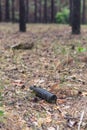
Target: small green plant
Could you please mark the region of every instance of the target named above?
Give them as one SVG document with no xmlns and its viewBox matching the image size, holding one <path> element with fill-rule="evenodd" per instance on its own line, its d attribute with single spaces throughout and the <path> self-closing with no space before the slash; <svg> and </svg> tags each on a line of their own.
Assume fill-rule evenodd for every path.
<svg viewBox="0 0 87 130">
<path fill-rule="evenodd" d="M 63 49 L 61 51 L 63 55 L 65 55 L 67 51 L 65 48 L 61 48 Z"/>
<path fill-rule="evenodd" d="M 1 80 L 0 81 L 0 107 L 4 106 L 3 105 L 3 94 L 2 96 L 4 86 Z"/>
<path fill-rule="evenodd" d="M 86 48 L 80 47 L 78 47 L 77 50 L 79 53 L 87 51 L 86 50 Z"/>
<path fill-rule="evenodd" d="M 4 113 L 1 109 L 0 111 L 0 117 L 5 115 L 4 114 Z"/>
<path fill-rule="evenodd" d="M 4 123 L 4 118 L 5 120 L 4 116 L 5 118 L 4 112 L 1 108 L 0 113 L 0 123 Z"/>
<path fill-rule="evenodd" d="M 55 19 L 56 17 L 56 22 L 59 23 L 65 24 L 69 23 L 69 9 L 68 8 L 64 8 L 63 10 L 62 8 L 62 11 L 57 13 Z"/>
</svg>

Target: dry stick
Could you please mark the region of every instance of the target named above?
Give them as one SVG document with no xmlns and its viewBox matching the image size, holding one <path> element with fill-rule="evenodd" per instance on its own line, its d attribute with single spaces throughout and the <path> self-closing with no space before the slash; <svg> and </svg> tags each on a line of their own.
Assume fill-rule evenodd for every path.
<svg viewBox="0 0 87 130">
<path fill-rule="evenodd" d="M 80 128 L 84 115 L 85 111 L 84 113 L 84 109 L 81 114 L 80 120 L 78 124 L 78 130 L 80 130 Z"/>
<path fill-rule="evenodd" d="M 59 130 L 59 126 L 57 126 L 57 130 Z"/>
</svg>

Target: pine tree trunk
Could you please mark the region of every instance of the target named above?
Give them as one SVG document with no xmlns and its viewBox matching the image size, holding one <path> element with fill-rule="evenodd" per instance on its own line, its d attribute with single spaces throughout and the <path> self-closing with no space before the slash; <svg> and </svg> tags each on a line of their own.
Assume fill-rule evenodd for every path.
<svg viewBox="0 0 87 130">
<path fill-rule="evenodd" d="M 25 14 L 25 5 L 24 0 L 19 0 L 19 29 L 21 32 L 25 32 L 26 30 L 26 20 L 25 17 L 26 19 Z"/>
<path fill-rule="evenodd" d="M 44 0 L 44 23 L 47 23 L 47 0 Z"/>
<path fill-rule="evenodd" d="M 2 9 L 1 4 L 1 0 L 0 1 L 0 23 L 2 20 Z"/>
<path fill-rule="evenodd" d="M 86 20 L 86 24 L 87 22 L 87 0 L 85 2 L 86 9 L 85 7 L 86 12 L 85 10 L 86 14 L 85 18 Z"/>
<path fill-rule="evenodd" d="M 29 0 L 26 0 L 26 22 L 29 22 Z"/>
<path fill-rule="evenodd" d="M 42 7 L 42 1 L 40 0 L 39 3 L 39 19 L 41 24 L 42 18 L 42 9 L 41 11 Z"/>
<path fill-rule="evenodd" d="M 72 34 L 80 34 L 80 17 L 81 13 L 80 15 L 81 4 L 81 0 L 73 0 L 73 7 L 72 20 Z"/>
<path fill-rule="evenodd" d="M 9 0 L 5 0 L 5 20 L 6 22 L 10 21 L 10 17 L 9 4 Z"/>
<path fill-rule="evenodd" d="M 12 0 L 12 22 L 16 21 L 15 20 L 15 9 L 14 4 L 15 0 Z"/>
<path fill-rule="evenodd" d="M 69 24 L 72 25 L 72 18 L 73 6 L 73 0 L 69 0 L 69 6 L 70 4 L 69 8 L 70 6 L 70 11 L 69 20 Z"/>
<path fill-rule="evenodd" d="M 34 21 L 36 24 L 37 20 L 37 0 L 33 1 L 35 2 L 35 9 L 34 16 L 35 14 L 34 19 L 35 17 Z"/>
<path fill-rule="evenodd" d="M 51 0 L 51 21 L 53 24 L 54 20 L 54 0 Z"/>
<path fill-rule="evenodd" d="M 86 4 L 85 6 L 86 2 L 87 1 L 83 0 L 83 4 L 82 17 L 82 24 L 85 24 L 86 22 Z"/>
</svg>

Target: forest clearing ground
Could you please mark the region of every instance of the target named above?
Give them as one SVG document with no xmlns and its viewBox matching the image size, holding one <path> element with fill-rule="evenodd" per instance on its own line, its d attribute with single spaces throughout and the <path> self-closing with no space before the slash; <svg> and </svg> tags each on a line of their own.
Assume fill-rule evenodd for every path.
<svg viewBox="0 0 87 130">
<path fill-rule="evenodd" d="M 76 130 L 78 129 L 78 125 L 80 121 L 83 110 L 84 112 L 83 119 L 81 122 L 81 130 L 87 129 L 87 70 L 87 27 L 82 25 L 81 35 L 71 35 L 71 27 L 67 25 L 47 24 L 48 25 L 42 24 L 31 24 L 27 25 L 27 33 L 22 33 L 18 31 L 18 24 L 5 23 L 1 23 L 0 26 L 0 116 L 0 129 L 3 130 L 50 130 L 52 129 L 57 130 L 57 129 L 61 130 L 65 129 L 69 130 L 73 129 Z M 28 87 L 32 85 L 40 86 L 53 93 L 57 95 L 58 99 L 56 104 L 50 104 L 43 100 L 37 99 Z M 26 43 L 31 43 L 34 42 L 34 46 L 31 50 L 16 49 L 12 49 L 13 45 L 21 43 L 25 44 Z M 2 111 L 4 111 L 4 118 L 2 115 Z"/>
</svg>

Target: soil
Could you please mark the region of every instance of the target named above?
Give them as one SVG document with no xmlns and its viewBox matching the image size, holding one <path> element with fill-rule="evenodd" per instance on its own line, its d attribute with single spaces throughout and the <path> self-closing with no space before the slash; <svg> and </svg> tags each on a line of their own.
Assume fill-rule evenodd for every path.
<svg viewBox="0 0 87 130">
<path fill-rule="evenodd" d="M 87 130 L 87 80 L 87 38 L 87 30 L 86 26 L 82 26 L 80 35 L 71 35 L 71 27 L 67 25 L 47 24 L 48 25 L 42 24 L 31 24 L 27 25 L 27 32 L 23 33 L 18 31 L 18 24 L 4 23 L 0 23 L 0 129 L 3 130 L 78 130 Z M 34 94 L 29 88 L 29 87 L 34 85 L 39 86 L 44 89 L 56 95 L 57 96 L 57 100 L 56 104 L 51 104 L 46 101 L 41 99 Z M 33 43 L 32 48 L 28 49 L 14 49 L 11 47 L 21 43 L 23 44 L 29 43 L 29 44 Z"/>
</svg>

